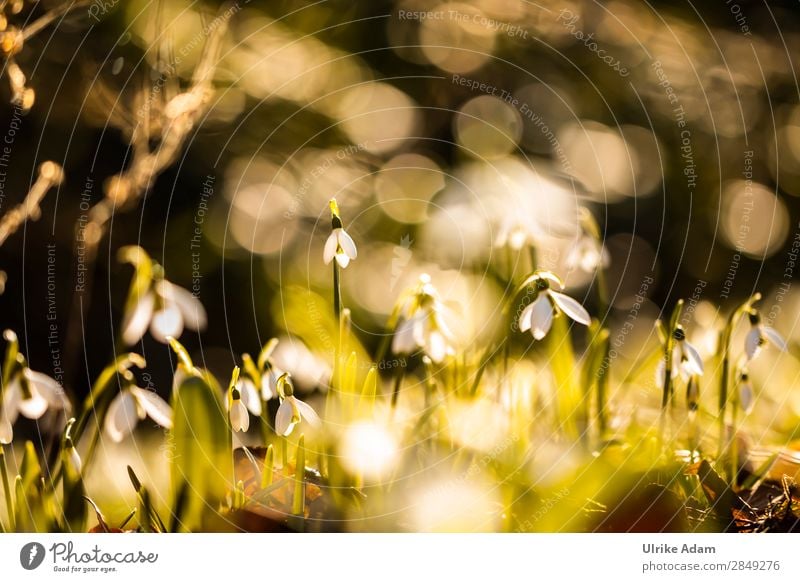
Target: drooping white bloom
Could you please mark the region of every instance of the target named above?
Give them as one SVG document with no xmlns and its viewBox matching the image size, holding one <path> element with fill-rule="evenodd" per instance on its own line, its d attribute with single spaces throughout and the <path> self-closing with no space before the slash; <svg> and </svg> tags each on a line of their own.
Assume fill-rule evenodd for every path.
<svg viewBox="0 0 800 582">
<path fill-rule="evenodd" d="M 110 404 L 107 412 L 104 427 L 106 432 L 113 441 L 120 442 L 133 431 L 139 421 L 149 417 L 159 425 L 165 428 L 172 428 L 172 408 L 154 392 L 135 386 L 130 386 L 120 392 Z"/>
<path fill-rule="evenodd" d="M 554 290 L 549 286 L 553 283 L 557 283 L 562 290 L 564 285 L 556 277 L 543 272 L 536 281 L 538 292 L 535 300 L 526 307 L 519 316 L 518 323 L 521 332 L 530 331 L 535 340 L 542 340 L 551 329 L 554 317 L 560 312 L 566 315 L 573 320 L 584 325 L 589 325 L 591 321 L 590 315 L 579 302 L 565 294 Z"/>
<path fill-rule="evenodd" d="M 756 313 L 751 313 L 750 318 L 751 328 L 748 332 L 745 338 L 745 354 L 748 361 L 756 357 L 767 343 L 770 343 L 781 351 L 787 351 L 787 346 L 785 340 L 777 331 L 770 327 L 763 325 L 760 320 L 760 316 Z"/>
<path fill-rule="evenodd" d="M 443 317 L 444 305 L 432 284 L 429 276 L 425 274 L 420 277 L 420 282 L 411 299 L 402 309 L 403 318 L 396 328 L 392 341 L 392 351 L 397 354 L 408 354 L 421 350 L 437 363 L 441 363 L 446 356 L 455 353 L 452 347 L 453 335 L 444 321 Z"/>
<path fill-rule="evenodd" d="M 275 427 L 276 433 L 282 436 L 288 436 L 299 423 L 304 420 L 314 427 L 319 426 L 321 422 L 317 414 L 310 405 L 300 400 L 292 395 L 287 395 L 281 402 L 276 415 Z"/>
<path fill-rule="evenodd" d="M 498 229 L 498 233 L 494 241 L 494 247 L 501 247 L 507 246 L 515 251 L 519 251 L 527 245 L 534 245 L 537 239 L 542 236 L 542 231 L 534 219 L 525 219 L 519 215 L 506 215 L 501 222 Z"/>
<path fill-rule="evenodd" d="M 330 264 L 334 257 L 341 268 L 346 268 L 351 260 L 357 259 L 357 248 L 353 240 L 350 236 L 341 226 L 333 229 L 326 242 L 323 254 L 324 264 Z"/>
<path fill-rule="evenodd" d="M 738 389 L 739 393 L 738 396 L 739 404 L 744 413 L 748 414 L 752 411 L 754 404 L 754 393 L 752 384 L 749 378 L 749 374 L 747 372 L 743 372 L 739 378 Z"/>
<path fill-rule="evenodd" d="M 278 393 L 281 400 L 276 416 L 275 423 L 275 430 L 278 435 L 283 436 L 288 436 L 303 419 L 313 427 L 317 427 L 321 424 L 321 420 L 311 406 L 294 396 L 294 388 L 288 373 L 284 373 L 279 378 L 277 384 Z"/>
<path fill-rule="evenodd" d="M 704 372 L 704 365 L 701 357 L 697 349 L 690 343 L 686 339 L 685 333 L 682 328 L 678 327 L 674 333 L 674 342 L 670 375 L 672 380 L 680 377 L 684 382 L 688 382 L 692 376 L 702 376 Z M 662 357 L 656 369 L 656 385 L 663 390 L 665 371 L 665 363 Z"/>
<path fill-rule="evenodd" d="M 565 260 L 567 268 L 572 269 L 579 269 L 588 273 L 593 273 L 598 267 L 607 267 L 610 261 L 609 254 L 605 246 L 593 237 L 586 235 L 581 235 L 575 241 L 569 250 Z"/>
<path fill-rule="evenodd" d="M 179 337 L 183 331 L 184 327 L 198 332 L 205 328 L 207 320 L 206 312 L 201 302 L 191 292 L 164 279 L 155 282 L 150 290 L 143 295 L 127 315 L 123 324 L 122 339 L 126 345 L 132 345 L 140 340 L 148 328 L 155 339 L 163 343 L 168 343 L 168 337 Z"/>
<path fill-rule="evenodd" d="M 13 439 L 13 425 L 20 414 L 29 419 L 38 420 L 49 410 L 59 410 L 70 411 L 70 405 L 59 383 L 55 380 L 44 374 L 26 368 L 13 377 L 4 391 L 2 406 L 0 413 L 0 443 L 9 444 Z"/>
<path fill-rule="evenodd" d="M 245 432 L 249 429 L 250 421 L 248 410 L 241 398 L 234 397 L 231 404 L 229 413 L 231 426 L 232 430 L 236 432 Z"/>
</svg>

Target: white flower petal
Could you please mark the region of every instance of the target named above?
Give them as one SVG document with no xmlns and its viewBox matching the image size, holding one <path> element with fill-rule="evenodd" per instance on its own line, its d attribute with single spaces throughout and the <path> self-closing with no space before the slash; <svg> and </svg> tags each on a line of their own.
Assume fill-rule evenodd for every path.
<svg viewBox="0 0 800 582">
<path fill-rule="evenodd" d="M 534 306 L 535 303 L 531 303 L 525 307 L 519 317 L 518 322 L 518 326 L 521 332 L 526 332 L 530 330 L 531 326 L 531 317 Z"/>
<path fill-rule="evenodd" d="M 351 236 L 343 229 L 339 229 L 338 238 L 338 243 L 342 250 L 350 259 L 355 260 L 357 257 L 357 248 Z"/>
<path fill-rule="evenodd" d="M 591 321 L 591 317 L 584 307 L 576 300 L 562 293 L 550 290 L 549 293 L 558 307 L 568 316 L 575 321 L 584 325 L 589 325 Z"/>
<path fill-rule="evenodd" d="M 751 360 L 757 356 L 760 350 L 761 338 L 761 334 L 758 326 L 752 326 L 745 339 L 745 352 L 747 359 Z"/>
<path fill-rule="evenodd" d="M 281 436 L 288 436 L 292 431 L 294 427 L 293 419 L 294 415 L 294 408 L 287 398 L 282 401 L 276 414 L 275 427 L 276 433 Z"/>
<path fill-rule="evenodd" d="M 62 386 L 54 379 L 42 373 L 26 369 L 24 372 L 28 380 L 36 389 L 40 395 L 46 399 L 50 408 L 59 409 L 68 409 L 70 406 L 69 402 L 64 393 Z"/>
<path fill-rule="evenodd" d="M 334 258 L 337 252 L 339 243 L 338 242 L 337 232 L 336 231 L 340 229 L 335 229 L 329 236 L 325 244 L 323 254 L 323 259 L 325 264 L 329 264 Z"/>
<path fill-rule="evenodd" d="M 236 387 L 240 394 L 243 405 L 255 416 L 260 416 L 262 411 L 261 396 L 252 381 L 248 378 L 243 378 L 237 382 Z"/>
<path fill-rule="evenodd" d="M 0 444 L 10 444 L 13 439 L 13 429 L 12 424 L 9 420 L 4 410 L 0 415 Z"/>
<path fill-rule="evenodd" d="M 411 353 L 415 350 L 416 346 L 414 335 L 414 319 L 406 319 L 399 324 L 393 338 L 392 345 L 392 352 L 396 354 L 407 354 Z"/>
<path fill-rule="evenodd" d="M 654 379 L 656 387 L 660 391 L 664 389 L 666 369 L 664 358 L 660 358 L 656 366 Z"/>
<path fill-rule="evenodd" d="M 273 366 L 272 366 L 262 375 L 261 384 L 261 396 L 262 400 L 267 401 L 278 397 L 277 383 L 278 379 L 283 372 L 279 369 Z"/>
<path fill-rule="evenodd" d="M 741 383 L 739 387 L 739 399 L 741 407 L 745 413 L 751 413 L 754 403 L 753 391 L 752 384 L 748 381 Z"/>
<path fill-rule="evenodd" d="M 704 366 L 702 358 L 696 348 L 685 339 L 682 343 L 682 348 L 687 360 L 687 371 L 692 374 L 703 375 L 704 371 Z"/>
<path fill-rule="evenodd" d="M 23 399 L 21 394 L 17 406 L 20 413 L 27 418 L 36 420 L 42 417 L 49 407 L 49 403 L 47 399 L 39 393 L 35 385 L 29 385 L 31 394 L 30 398 Z"/>
<path fill-rule="evenodd" d="M 245 432 L 249 429 L 250 421 L 248 410 L 240 398 L 237 400 L 233 401 L 230 412 L 230 420 L 233 431 L 241 432 Z"/>
<path fill-rule="evenodd" d="M 128 390 L 124 390 L 110 403 L 106 416 L 104 427 L 107 434 L 114 442 L 121 442 L 125 437 L 131 433 L 139 421 L 139 415 L 137 403 L 135 398 Z"/>
<path fill-rule="evenodd" d="M 292 397 L 293 402 L 302 418 L 309 423 L 312 427 L 316 427 L 320 426 L 321 422 L 320 418 L 311 406 L 295 397 Z"/>
<path fill-rule="evenodd" d="M 9 423 L 13 425 L 17 420 L 19 412 L 19 401 L 21 397 L 21 390 L 18 375 L 9 384 L 4 392 L 2 414 L 5 416 Z"/>
<path fill-rule="evenodd" d="M 774 329 L 770 327 L 765 326 L 761 326 L 762 336 L 766 339 L 781 351 L 787 351 L 787 346 L 785 341 L 783 337 Z"/>
<path fill-rule="evenodd" d="M 154 392 L 152 391 L 136 387 L 130 389 L 138 404 L 153 421 L 165 428 L 172 428 L 172 420 L 173 412 L 169 404 Z"/>
<path fill-rule="evenodd" d="M 542 292 L 532 305 L 533 306 L 530 317 L 530 327 L 533 337 L 537 340 L 543 339 L 547 334 L 552 326 L 553 318 L 553 309 L 546 292 Z"/>
<path fill-rule="evenodd" d="M 341 252 L 335 255 L 336 260 L 340 267 L 344 269 L 348 266 L 351 259 L 345 253 Z"/>
<path fill-rule="evenodd" d="M 139 299 L 132 313 L 126 315 L 125 322 L 122 329 L 122 342 L 127 345 L 132 345 L 136 343 L 141 339 L 148 327 L 151 321 L 154 305 L 154 295 L 151 293 L 147 293 Z"/>
<path fill-rule="evenodd" d="M 168 343 L 168 337 L 176 338 L 180 336 L 183 330 L 183 318 L 181 312 L 174 303 L 167 306 L 153 315 L 150 330 L 153 337 L 158 341 L 162 343 Z"/>
<path fill-rule="evenodd" d="M 435 330 L 429 334 L 426 349 L 428 355 L 434 362 L 441 363 L 445 358 L 447 354 L 447 344 L 442 334 Z"/>
<path fill-rule="evenodd" d="M 167 284 L 170 285 L 173 303 L 179 310 L 182 316 L 185 327 L 194 331 L 200 331 L 204 330 L 207 324 L 207 314 L 202 302 L 189 291 L 176 285 L 163 281 Z"/>
</svg>

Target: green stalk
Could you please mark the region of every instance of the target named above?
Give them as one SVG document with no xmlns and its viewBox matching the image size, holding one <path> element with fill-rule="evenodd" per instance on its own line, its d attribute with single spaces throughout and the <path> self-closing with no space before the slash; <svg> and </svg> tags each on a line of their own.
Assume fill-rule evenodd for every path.
<svg viewBox="0 0 800 582">
<path fill-rule="evenodd" d="M 274 450 L 273 445 L 270 444 L 267 449 L 262 472 L 261 488 L 264 489 L 270 486 L 273 480 L 274 464 Z"/>
<path fill-rule="evenodd" d="M 335 316 L 337 323 L 340 321 L 341 313 L 341 289 L 339 268 L 337 260 L 332 261 L 333 269 L 333 303 Z"/>
<path fill-rule="evenodd" d="M 396 407 L 402 382 L 404 377 L 405 371 L 404 367 L 400 366 L 396 368 L 395 379 L 392 392 L 391 401 L 391 408 L 395 409 Z"/>
<path fill-rule="evenodd" d="M 666 429 L 666 424 L 668 413 L 668 408 L 673 396 L 672 377 L 672 355 L 675 345 L 675 331 L 678 327 L 678 324 L 684 301 L 680 299 L 673 310 L 666 333 L 663 356 L 665 364 L 659 432 L 659 440 L 662 451 L 665 443 Z"/>
<path fill-rule="evenodd" d="M 731 344 L 733 333 L 742 316 L 751 310 L 754 303 L 760 300 L 761 294 L 755 292 L 746 302 L 741 305 L 731 314 L 723 331 L 721 342 L 722 344 L 722 365 L 720 381 L 719 400 L 718 433 L 718 459 L 724 454 L 725 446 L 727 440 L 725 432 L 725 419 L 729 395 L 729 387 Z"/>
<path fill-rule="evenodd" d="M 2 475 L 2 483 L 3 485 L 10 531 L 16 531 L 15 512 L 12 494 L 9 484 L 8 474 L 5 459 L 4 451 L 2 446 L 0 446 L 0 472 Z"/>
<path fill-rule="evenodd" d="M 295 468 L 295 484 L 293 500 L 292 514 L 301 518 L 304 518 L 305 495 L 305 458 L 304 435 L 300 435 L 298 442 L 297 448 Z"/>
</svg>

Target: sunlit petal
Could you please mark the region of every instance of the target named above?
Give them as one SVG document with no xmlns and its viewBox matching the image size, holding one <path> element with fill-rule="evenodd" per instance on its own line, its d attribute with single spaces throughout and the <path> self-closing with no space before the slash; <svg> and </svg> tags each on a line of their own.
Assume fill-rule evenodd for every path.
<svg viewBox="0 0 800 582">
<path fill-rule="evenodd" d="M 278 435 L 287 436 L 291 433 L 294 427 L 293 419 L 294 415 L 294 410 L 292 405 L 287 398 L 281 402 L 276 415 L 275 426 L 275 430 Z"/>
<path fill-rule="evenodd" d="M 31 385 L 35 387 L 39 394 L 46 399 L 50 408 L 57 409 L 69 409 L 70 404 L 64 393 L 62 386 L 54 379 L 42 373 L 26 369 L 25 374 Z"/>
<path fill-rule="evenodd" d="M 447 344 L 442 334 L 437 331 L 433 331 L 429 334 L 427 348 L 427 352 L 432 361 L 440 364 L 445 358 L 447 354 Z"/>
<path fill-rule="evenodd" d="M 17 406 L 20 413 L 27 418 L 35 420 L 41 418 L 47 410 L 49 406 L 48 400 L 40 394 L 34 385 L 30 385 L 31 398 L 23 399 L 21 396 Z"/>
<path fill-rule="evenodd" d="M 531 327 L 531 317 L 535 303 L 532 303 L 527 306 L 523 310 L 518 320 L 518 324 L 520 331 L 525 332 L 529 331 Z"/>
<path fill-rule="evenodd" d="M 173 412 L 168 403 L 152 391 L 136 387 L 130 389 L 138 404 L 153 421 L 165 428 L 172 428 L 172 420 Z"/>
<path fill-rule="evenodd" d="M 350 261 L 350 257 L 343 253 L 337 253 L 335 256 L 336 260 L 340 267 L 344 269 L 348 266 Z"/>
<path fill-rule="evenodd" d="M 336 231 L 339 229 L 335 229 L 329 236 L 325 244 L 323 254 L 323 259 L 325 264 L 329 264 L 334 258 L 338 249 L 338 239 Z"/>
<path fill-rule="evenodd" d="M 687 360 L 687 369 L 691 374 L 702 375 L 704 371 L 704 366 L 702 358 L 696 348 L 687 341 L 682 341 L 682 348 Z"/>
<path fill-rule="evenodd" d="M 175 304 L 171 304 L 154 314 L 150 328 L 152 336 L 158 341 L 164 343 L 168 343 L 168 337 L 179 337 L 183 330 L 183 318 L 181 313 Z"/>
<path fill-rule="evenodd" d="M 530 320 L 530 328 L 534 338 L 539 341 L 546 336 L 552 326 L 553 318 L 553 310 L 546 293 L 541 293 L 540 295 L 532 305 Z"/>
<path fill-rule="evenodd" d="M 749 331 L 745 339 L 745 353 L 748 359 L 752 359 L 757 356 L 760 350 L 761 340 L 761 334 L 759 329 L 757 326 L 753 326 Z"/>
<path fill-rule="evenodd" d="M 576 300 L 562 293 L 550 290 L 549 293 L 553 300 L 562 312 L 575 321 L 584 325 L 589 325 L 591 321 L 591 317 L 584 307 Z"/>
<path fill-rule="evenodd" d="M 347 232 L 340 228 L 338 235 L 338 243 L 342 250 L 350 259 L 355 260 L 357 257 L 357 249 L 355 244 L 351 236 Z"/>
<path fill-rule="evenodd" d="M 249 429 L 250 421 L 248 410 L 240 398 L 233 401 L 230 412 L 230 420 L 233 431 L 245 432 Z"/>
<path fill-rule="evenodd" d="M 236 387 L 240 394 L 241 401 L 248 410 L 255 416 L 260 416 L 262 411 L 261 397 L 254 383 L 248 378 L 243 378 L 237 382 Z"/>
<path fill-rule="evenodd" d="M 319 417 L 312 407 L 306 403 L 298 399 L 293 397 L 293 402 L 302 418 L 312 426 L 317 427 L 322 423 Z"/>
<path fill-rule="evenodd" d="M 152 293 L 147 293 L 140 298 L 133 311 L 126 319 L 122 329 L 122 341 L 127 345 L 133 345 L 141 339 L 150 324 L 153 312 L 154 304 L 154 297 Z"/>
<path fill-rule="evenodd" d="M 13 439 L 13 429 L 12 424 L 9 420 L 4 410 L 0 415 L 0 444 L 10 444 Z"/>
<path fill-rule="evenodd" d="M 178 308 L 182 316 L 185 327 L 194 331 L 200 331 L 204 330 L 207 324 L 207 314 L 202 302 L 189 291 L 183 288 L 165 281 L 171 288 L 174 305 Z"/>
<path fill-rule="evenodd" d="M 774 329 L 770 327 L 765 326 L 761 326 L 761 330 L 763 337 L 767 339 L 771 343 L 781 351 L 787 351 L 787 346 L 785 341 L 783 337 Z"/>
<path fill-rule="evenodd" d="M 752 384 L 748 381 L 740 383 L 739 390 L 739 399 L 742 410 L 746 413 L 751 413 L 754 404 L 754 400 Z"/>
<path fill-rule="evenodd" d="M 107 411 L 104 427 L 107 434 L 114 442 L 121 442 L 125 437 L 131 433 L 139 421 L 138 409 L 136 400 L 132 394 L 127 390 L 123 390 L 111 403 Z"/>
<path fill-rule="evenodd" d="M 415 350 L 416 346 L 414 335 L 414 321 L 410 319 L 406 319 L 400 323 L 394 335 L 392 343 L 392 351 L 396 354 L 406 354 L 411 353 Z"/>
<path fill-rule="evenodd" d="M 266 401 L 270 400 L 278 396 L 277 384 L 277 380 L 283 372 L 273 367 L 266 371 L 263 375 L 261 381 L 261 398 Z"/>
</svg>

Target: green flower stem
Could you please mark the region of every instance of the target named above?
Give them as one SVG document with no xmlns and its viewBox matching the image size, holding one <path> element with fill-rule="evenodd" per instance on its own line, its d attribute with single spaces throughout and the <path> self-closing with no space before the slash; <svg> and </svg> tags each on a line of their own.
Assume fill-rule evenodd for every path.
<svg viewBox="0 0 800 582">
<path fill-rule="evenodd" d="M 333 271 L 333 303 L 335 316 L 337 323 L 340 321 L 341 313 L 341 286 L 339 266 L 336 260 L 332 261 Z"/>
<path fill-rule="evenodd" d="M 396 368 L 395 376 L 391 398 L 391 408 L 395 409 L 396 407 L 405 372 L 404 367 L 400 366 Z"/>
<path fill-rule="evenodd" d="M 741 318 L 751 310 L 754 303 L 760 300 L 761 294 L 756 292 L 746 302 L 741 305 L 731 314 L 723 331 L 721 340 L 722 354 L 722 361 L 719 396 L 718 437 L 718 458 L 722 457 L 726 448 L 725 419 L 729 396 L 730 365 L 731 353 L 731 344 L 733 333 Z"/>
<path fill-rule="evenodd" d="M 666 427 L 668 414 L 668 410 L 673 398 L 672 375 L 672 355 L 675 345 L 674 333 L 677 328 L 683 306 L 683 300 L 679 299 L 671 315 L 671 316 L 664 343 L 664 350 L 663 355 L 665 364 L 659 431 L 659 439 L 660 447 L 663 453 L 666 435 Z"/>
<path fill-rule="evenodd" d="M 297 447 L 295 467 L 295 484 L 292 507 L 292 514 L 303 520 L 305 513 L 305 454 L 304 435 L 300 435 Z"/>
<path fill-rule="evenodd" d="M 729 456 L 730 480 L 730 485 L 734 490 L 737 486 L 737 480 L 739 472 L 738 455 L 737 429 L 738 421 L 738 412 L 739 406 L 738 391 L 734 391 L 734 393 L 731 404 L 731 417 L 732 433 Z"/>
<path fill-rule="evenodd" d="M 12 493 L 9 484 L 8 474 L 5 460 L 5 456 L 3 446 L 0 444 L 0 472 L 2 475 L 2 482 L 4 490 L 5 499 L 10 531 L 16 531 L 15 512 Z"/>
</svg>

